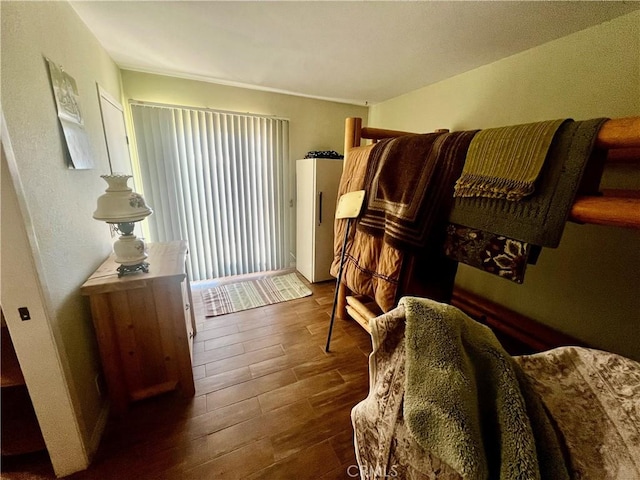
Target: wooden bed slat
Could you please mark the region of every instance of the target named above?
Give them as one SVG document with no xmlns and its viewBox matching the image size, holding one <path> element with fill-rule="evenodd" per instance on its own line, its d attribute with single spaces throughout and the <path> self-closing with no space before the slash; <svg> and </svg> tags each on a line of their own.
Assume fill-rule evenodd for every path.
<svg viewBox="0 0 640 480">
<path fill-rule="evenodd" d="M 455 306 L 476 320 L 489 326 L 503 343 L 504 348 L 512 355 L 518 355 L 538 352 L 561 346 L 571 345 L 588 346 L 575 338 L 553 329 L 534 320 L 470 292 L 459 288 L 454 288 L 451 304 Z"/>
<path fill-rule="evenodd" d="M 620 148 L 610 149 L 608 152 L 606 162 L 609 164 L 640 164 L 640 148 L 636 147 L 631 148 Z"/>
<path fill-rule="evenodd" d="M 360 315 L 369 320 L 383 313 L 378 307 L 376 303 L 372 300 L 367 297 L 363 296 L 348 296 L 347 299 L 347 304 L 360 313 Z"/>
<path fill-rule="evenodd" d="M 640 117 L 625 117 L 627 118 L 613 119 L 609 120 L 604 123 L 597 136 L 596 145 L 603 148 L 636 148 L 640 147 Z"/>
<path fill-rule="evenodd" d="M 626 118 L 610 119 L 604 123 L 599 132 L 596 141 L 596 146 L 609 149 L 621 149 L 640 148 L 640 117 L 624 117 Z M 377 140 L 416 133 L 403 131 L 370 127 L 362 127 L 360 118 L 351 117 L 346 120 L 348 125 L 350 121 L 359 120 L 359 127 L 361 130 L 360 138 Z M 356 135 L 352 138 L 359 138 Z"/>
<path fill-rule="evenodd" d="M 347 304 L 346 309 L 347 314 L 352 318 L 365 330 L 371 335 L 371 329 L 369 325 L 369 319 L 365 317 L 358 311 L 354 308 Z"/>
<path fill-rule="evenodd" d="M 626 197 L 602 195 L 604 196 L 586 196 L 578 197 L 575 201 L 570 214 L 570 219 L 576 222 L 582 223 L 621 227 L 628 228 L 640 228 L 640 198 L 636 198 L 634 193 L 632 196 Z"/>
<path fill-rule="evenodd" d="M 369 325 L 369 321 L 383 313 L 374 301 L 365 296 L 346 296 L 346 312 L 369 333 L 372 333 Z"/>
<path fill-rule="evenodd" d="M 586 346 L 583 342 L 520 314 L 465 290 L 458 288 L 454 288 L 451 304 L 476 320 L 490 327 L 502 342 L 504 347 L 513 355 L 528 354 L 542 351 L 565 345 L 577 345 Z M 350 296 L 346 297 L 347 305 L 347 313 L 363 327 L 367 332 L 372 333 L 368 322 L 382 313 L 374 302 L 364 296 Z"/>
<path fill-rule="evenodd" d="M 362 127 L 361 134 L 361 138 L 364 138 L 374 140 L 378 140 L 406 135 L 414 134 L 414 133 L 395 130 L 382 129 L 376 128 L 366 127 Z"/>
</svg>

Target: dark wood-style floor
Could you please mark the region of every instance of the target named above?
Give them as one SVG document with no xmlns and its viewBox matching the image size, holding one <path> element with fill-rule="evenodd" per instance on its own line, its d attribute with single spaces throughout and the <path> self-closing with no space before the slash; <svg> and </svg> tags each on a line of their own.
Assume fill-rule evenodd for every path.
<svg viewBox="0 0 640 480">
<path fill-rule="evenodd" d="M 371 351 L 370 336 L 354 322 L 336 321 L 330 354 L 324 351 L 333 298 L 334 282 L 309 285 L 314 295 L 301 299 L 219 317 L 205 318 L 200 291 L 212 285 L 199 282 L 193 284 L 193 296 L 199 329 L 194 342 L 194 370 L 197 396 L 187 400 L 171 394 L 134 403 L 122 419 L 110 419 L 98 451 L 89 469 L 69 477 L 73 479 L 154 479 L 340 479 L 353 478 L 355 461 L 350 418 L 350 409 L 367 395 L 368 371 L 367 356 Z M 2 479 L 54 479 L 50 469 L 3 461 Z"/>
</svg>

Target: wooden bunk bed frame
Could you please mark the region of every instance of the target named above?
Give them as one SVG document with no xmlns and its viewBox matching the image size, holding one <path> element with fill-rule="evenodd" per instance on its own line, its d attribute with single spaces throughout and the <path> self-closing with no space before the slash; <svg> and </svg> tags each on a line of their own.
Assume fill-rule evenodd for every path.
<svg viewBox="0 0 640 480">
<path fill-rule="evenodd" d="M 477 320 L 490 326 L 508 351 L 515 355 L 537 352 L 564 345 L 586 345 L 578 340 L 462 289 L 454 288 L 452 278 L 445 278 L 439 285 L 427 286 L 426 291 L 433 289 L 439 293 L 447 289 L 444 299 Z M 599 195 L 577 196 L 571 209 L 570 220 L 578 223 L 640 229 L 640 191 L 620 190 L 602 190 Z M 604 123 L 597 136 L 595 147 L 608 150 L 606 164 L 627 164 L 640 165 L 640 116 L 608 120 Z M 368 331 L 370 319 L 382 313 L 373 300 L 359 296 L 353 296 L 346 285 L 340 284 L 337 295 L 337 318 L 346 319 L 352 318 Z M 362 118 L 346 118 L 344 147 L 345 163 L 349 161 L 349 152 L 351 148 L 360 146 L 363 140 L 376 141 L 414 133 L 362 126 Z M 604 166 L 587 169 L 585 181 L 598 187 Z M 400 284 L 408 285 L 406 278 Z M 437 130 L 444 133 L 448 130 Z"/>
</svg>

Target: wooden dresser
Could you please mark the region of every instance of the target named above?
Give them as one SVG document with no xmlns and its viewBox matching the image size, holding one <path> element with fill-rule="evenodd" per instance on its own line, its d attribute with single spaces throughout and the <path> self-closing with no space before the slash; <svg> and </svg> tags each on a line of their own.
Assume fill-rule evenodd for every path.
<svg viewBox="0 0 640 480">
<path fill-rule="evenodd" d="M 131 274 L 118 278 L 113 253 L 81 287 L 82 295 L 89 296 L 93 321 L 96 332 L 104 372 L 114 413 L 122 413 L 130 402 L 173 390 L 178 390 L 185 396 L 193 396 L 195 392 L 192 368 L 192 347 L 195 330 L 195 320 L 192 308 L 191 293 L 186 267 L 187 245 L 185 241 L 148 244 L 148 254 L 149 272 Z"/>
</svg>

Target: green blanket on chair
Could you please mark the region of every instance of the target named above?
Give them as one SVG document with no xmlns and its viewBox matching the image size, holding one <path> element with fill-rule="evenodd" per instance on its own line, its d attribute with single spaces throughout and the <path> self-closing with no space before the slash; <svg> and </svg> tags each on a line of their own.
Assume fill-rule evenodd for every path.
<svg viewBox="0 0 640 480">
<path fill-rule="evenodd" d="M 539 397 L 530 389 L 527 379 L 513 359 L 505 352 L 492 332 L 454 307 L 425 299 L 405 297 L 399 303 L 405 308 L 406 326 L 406 379 L 404 405 L 404 417 L 412 434 L 421 446 L 439 457 L 466 479 L 549 479 L 560 480 L 569 478 L 557 437 Z"/>
</svg>

